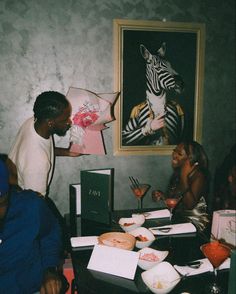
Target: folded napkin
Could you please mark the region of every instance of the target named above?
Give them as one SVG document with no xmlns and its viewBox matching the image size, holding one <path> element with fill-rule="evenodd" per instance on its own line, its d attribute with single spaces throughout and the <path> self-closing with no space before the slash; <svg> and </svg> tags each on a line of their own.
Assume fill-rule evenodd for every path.
<svg viewBox="0 0 236 294">
<path fill-rule="evenodd" d="M 73 247 L 77 247 L 94 246 L 96 244 L 98 244 L 98 237 L 96 236 L 85 236 L 83 237 L 74 237 L 70 238 L 72 248 Z"/>
<path fill-rule="evenodd" d="M 162 226 L 149 228 L 150 231 L 155 235 L 171 235 L 188 233 L 192 233 L 196 232 L 196 227 L 191 223 L 180 223 L 182 224 L 178 224 L 168 225 Z M 166 227 L 166 231 L 165 229 Z M 169 229 L 171 230 L 168 230 Z"/>
<path fill-rule="evenodd" d="M 202 259 L 196 260 L 201 262 L 201 264 L 199 268 L 193 268 L 189 266 L 182 266 L 174 265 L 174 267 L 181 275 L 185 275 L 189 276 L 196 275 L 207 272 L 212 271 L 213 271 L 213 267 L 210 262 L 207 258 Z M 230 258 L 229 258 L 225 260 L 225 261 L 219 268 L 219 270 L 230 268 Z"/>
<path fill-rule="evenodd" d="M 146 219 L 164 218 L 170 218 L 170 211 L 167 209 L 163 209 L 159 210 L 146 212 L 143 213 Z"/>
<path fill-rule="evenodd" d="M 230 267 L 230 259 L 231 261 L 230 257 L 228 258 L 223 262 L 219 268 L 219 270 L 225 269 L 229 269 Z"/>
<path fill-rule="evenodd" d="M 213 268 L 211 264 L 207 258 L 203 258 L 205 259 L 199 259 L 198 261 L 202 262 L 199 268 L 192 268 L 189 266 L 182 266 L 174 265 L 174 268 L 182 275 L 189 275 L 187 276 L 195 275 L 207 272 L 209 271 L 213 271 Z"/>
</svg>

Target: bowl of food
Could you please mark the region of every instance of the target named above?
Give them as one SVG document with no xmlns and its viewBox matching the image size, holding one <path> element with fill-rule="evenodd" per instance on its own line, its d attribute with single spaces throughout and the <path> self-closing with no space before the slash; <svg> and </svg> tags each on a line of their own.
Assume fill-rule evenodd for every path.
<svg viewBox="0 0 236 294">
<path fill-rule="evenodd" d="M 120 218 L 119 223 L 120 227 L 126 232 L 132 231 L 133 230 L 141 226 L 142 226 L 145 221 L 145 216 L 141 214 L 135 214 L 131 216 L 133 217 L 125 218 Z"/>
<path fill-rule="evenodd" d="M 98 238 L 98 244 L 105 245 L 107 246 L 121 248 L 119 249 L 133 250 L 136 241 L 135 237 L 128 233 L 118 232 L 110 232 L 102 234 Z"/>
<path fill-rule="evenodd" d="M 151 231 L 144 227 L 139 227 L 129 232 L 129 234 L 133 235 L 135 237 L 136 241 L 135 245 L 136 247 L 141 249 L 142 248 L 150 246 L 155 240 L 155 237 Z"/>
<path fill-rule="evenodd" d="M 160 263 L 148 270 L 141 273 L 141 276 L 143 281 L 152 293 L 159 294 L 164 294 L 168 293 L 180 282 L 181 278 L 181 277 L 178 273 L 170 263 L 164 261 Z"/>
<path fill-rule="evenodd" d="M 152 248 L 148 247 L 144 247 L 137 252 L 139 252 L 139 256 L 138 265 L 141 269 L 146 270 L 147 270 L 153 267 L 164 260 L 167 256 L 169 252 L 167 251 L 162 251 L 156 250 Z"/>
</svg>

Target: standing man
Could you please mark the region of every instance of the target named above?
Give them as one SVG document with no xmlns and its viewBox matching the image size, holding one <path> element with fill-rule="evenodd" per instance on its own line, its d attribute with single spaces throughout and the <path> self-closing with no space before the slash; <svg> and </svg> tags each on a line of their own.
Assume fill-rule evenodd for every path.
<svg viewBox="0 0 236 294">
<path fill-rule="evenodd" d="M 69 148 L 57 148 L 54 144 L 53 135 L 64 136 L 71 126 L 71 120 L 70 118 L 72 109 L 70 103 L 63 94 L 53 91 L 42 92 L 37 98 L 33 106 L 34 116 L 26 120 L 21 127 L 11 148 L 9 154 L 8 167 L 10 171 L 10 184 L 17 185 L 22 189 L 30 189 L 37 192 L 44 197 L 50 207 L 58 219 L 63 229 L 64 246 L 68 241 L 66 237 L 67 233 L 64 220 L 54 203 L 48 196 L 49 192 L 49 188 L 53 175 L 55 160 L 55 156 L 78 156 L 81 154 L 72 153 Z"/>
<path fill-rule="evenodd" d="M 13 144 L 10 150 L 8 164 L 11 172 L 10 183 L 20 186 L 23 189 L 31 189 L 38 192 L 43 196 L 47 196 L 50 183 L 52 179 L 54 167 L 55 156 L 78 156 L 81 154 L 72 153 L 69 148 L 58 148 L 54 146 L 53 135 L 64 136 L 71 126 L 71 105 L 64 95 L 60 93 L 52 91 L 42 93 L 37 97 L 33 108 L 34 116 L 26 120 L 21 127 Z M 17 174 L 14 168 L 10 161 L 16 166 Z"/>
<path fill-rule="evenodd" d="M 0 294 L 12 293 L 17 294 L 31 294 L 35 292 L 45 294 L 60 294 L 66 291 L 67 282 L 59 269 L 61 266 L 61 260 L 60 256 L 61 250 L 61 234 L 59 225 L 56 219 L 46 204 L 45 199 L 34 192 L 30 190 L 21 190 L 9 189 L 9 177 L 7 168 L 4 162 L 0 158 Z"/>
</svg>

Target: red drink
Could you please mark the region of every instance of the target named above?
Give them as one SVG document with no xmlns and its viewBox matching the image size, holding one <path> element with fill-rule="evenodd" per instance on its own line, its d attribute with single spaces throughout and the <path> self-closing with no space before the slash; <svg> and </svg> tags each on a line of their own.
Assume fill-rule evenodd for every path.
<svg viewBox="0 0 236 294">
<path fill-rule="evenodd" d="M 218 294 L 222 294 L 221 287 L 217 284 L 216 279 L 217 281 L 217 268 L 229 257 L 231 252 L 230 248 L 223 244 L 222 244 L 218 241 L 214 241 L 203 245 L 200 247 L 202 251 L 206 258 L 210 261 L 213 266 L 214 270 L 215 280 L 214 282 L 206 286 L 206 293 Z"/>
<path fill-rule="evenodd" d="M 169 198 L 165 199 L 165 202 L 168 207 L 168 208 L 172 209 L 175 208 L 179 200 L 180 199 L 174 198 Z"/>
<path fill-rule="evenodd" d="M 139 198 L 143 197 L 149 188 L 150 186 L 145 184 L 141 184 L 138 188 L 132 188 L 133 192 L 137 198 Z"/>
<path fill-rule="evenodd" d="M 215 269 L 216 268 L 217 268 L 229 257 L 230 253 L 230 248 L 222 244 L 218 241 L 215 241 L 202 245 L 202 250 L 203 254 L 207 257 Z"/>
<path fill-rule="evenodd" d="M 144 197 L 144 196 L 149 189 L 150 187 L 150 185 L 146 184 L 141 184 L 134 186 L 132 184 L 131 188 L 135 196 L 138 200 L 138 209 L 141 208 L 142 208 L 142 197 Z"/>
<path fill-rule="evenodd" d="M 137 188 L 134 188 L 133 191 L 135 195 L 135 197 L 140 198 L 143 196 L 143 191 L 142 193 L 141 189 Z"/>
</svg>

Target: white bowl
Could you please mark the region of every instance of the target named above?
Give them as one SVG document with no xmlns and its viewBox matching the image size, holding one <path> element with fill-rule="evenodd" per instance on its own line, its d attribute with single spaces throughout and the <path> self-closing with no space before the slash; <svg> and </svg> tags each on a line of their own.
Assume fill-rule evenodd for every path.
<svg viewBox="0 0 236 294">
<path fill-rule="evenodd" d="M 151 231 L 144 227 L 140 227 L 128 232 L 136 238 L 136 242 L 135 246 L 138 248 L 142 248 L 150 246 L 155 240 L 155 237 Z"/>
<path fill-rule="evenodd" d="M 132 217 L 128 218 L 120 218 L 119 223 L 120 227 L 126 232 L 132 231 L 133 230 L 141 226 L 145 221 L 145 216 L 141 214 L 134 214 L 136 215 L 132 215 Z"/>
<path fill-rule="evenodd" d="M 148 247 L 144 247 L 138 251 L 140 255 L 139 254 L 138 266 L 144 270 L 147 270 L 153 267 L 164 260 L 167 256 L 169 252 L 167 251 L 161 251 L 153 249 Z"/>
<path fill-rule="evenodd" d="M 143 281 L 150 290 L 152 293 L 159 294 L 164 294 L 168 293 L 180 282 L 181 278 L 181 277 L 178 273 L 170 263 L 164 261 L 158 264 L 152 268 L 148 270 L 141 273 L 141 276 Z"/>
</svg>

